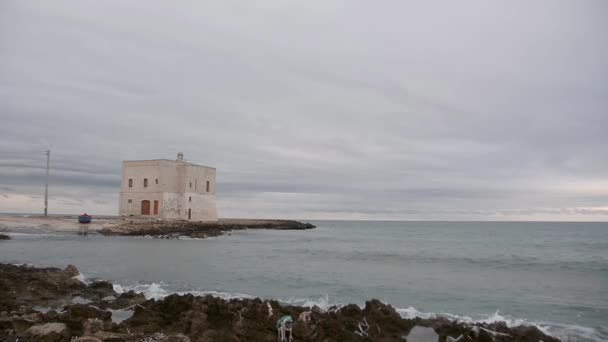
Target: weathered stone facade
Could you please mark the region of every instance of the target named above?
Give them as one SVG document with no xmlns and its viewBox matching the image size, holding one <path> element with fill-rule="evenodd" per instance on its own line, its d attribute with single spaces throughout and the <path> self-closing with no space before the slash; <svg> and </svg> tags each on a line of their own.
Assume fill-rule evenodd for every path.
<svg viewBox="0 0 608 342">
<path fill-rule="evenodd" d="M 216 168 L 187 163 L 180 152 L 176 160 L 159 159 L 155 160 L 122 161 L 122 175 L 121 190 L 119 198 L 119 216 L 147 216 L 165 219 L 178 219 L 198 221 L 217 221 L 216 196 Z"/>
</svg>

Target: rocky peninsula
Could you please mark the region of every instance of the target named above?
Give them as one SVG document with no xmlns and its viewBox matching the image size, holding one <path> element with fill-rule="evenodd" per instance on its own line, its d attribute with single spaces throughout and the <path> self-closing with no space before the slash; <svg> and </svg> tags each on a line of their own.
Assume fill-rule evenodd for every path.
<svg viewBox="0 0 608 342">
<path fill-rule="evenodd" d="M 509 327 L 503 322 L 475 324 L 451 321 L 443 318 L 427 319 L 404 319 L 392 307 L 377 300 L 368 301 L 363 308 L 353 304 L 322 310 L 317 307 L 302 307 L 287 305 L 273 300 L 251 299 L 237 299 L 225 300 L 216 297 L 172 294 L 160 300 L 146 299 L 144 295 L 133 292 L 116 293 L 111 283 L 105 281 L 83 282 L 76 267 L 70 265 L 66 269 L 50 268 L 38 268 L 21 265 L 0 264 L 0 341 L 73 341 L 77 342 L 124 341 L 277 341 L 277 321 L 287 315 L 293 319 L 292 330 L 294 341 L 455 341 L 464 342 L 479 341 L 528 342 L 535 341 L 554 342 L 560 340 L 546 335 L 534 326 Z"/>
<path fill-rule="evenodd" d="M 234 230 L 257 229 L 286 230 L 302 230 L 316 228 L 312 224 L 289 220 L 264 220 L 242 219 L 221 219 L 215 222 L 202 222 L 178 220 L 156 220 L 152 221 L 148 220 L 127 220 L 117 224 L 100 230 L 99 233 L 106 235 L 146 236 L 169 237 L 186 236 L 194 238 L 204 238 L 214 236 L 218 236 Z"/>
<path fill-rule="evenodd" d="M 259 229 L 284 230 L 300 230 L 316 228 L 313 224 L 289 220 L 239 219 L 221 219 L 211 222 L 203 222 L 180 220 L 163 220 L 151 218 L 133 217 L 93 217 L 91 224 L 79 224 L 76 216 L 55 216 L 51 217 L 14 215 L 1 215 L 0 220 L 0 233 L 8 232 L 19 233 L 80 233 L 84 230 L 88 233 L 99 233 L 105 235 L 140 236 L 149 236 L 167 238 L 173 238 L 181 236 L 186 236 L 194 238 L 204 238 L 221 235 L 234 230 Z"/>
</svg>

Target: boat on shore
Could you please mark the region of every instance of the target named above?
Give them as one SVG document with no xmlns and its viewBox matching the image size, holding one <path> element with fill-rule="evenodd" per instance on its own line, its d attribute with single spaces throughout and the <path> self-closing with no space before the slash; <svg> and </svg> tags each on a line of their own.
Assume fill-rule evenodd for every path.
<svg viewBox="0 0 608 342">
<path fill-rule="evenodd" d="M 92 219 L 92 216 L 85 213 L 86 214 L 80 215 L 78 217 L 78 222 L 82 224 L 86 224 L 91 223 Z"/>
</svg>

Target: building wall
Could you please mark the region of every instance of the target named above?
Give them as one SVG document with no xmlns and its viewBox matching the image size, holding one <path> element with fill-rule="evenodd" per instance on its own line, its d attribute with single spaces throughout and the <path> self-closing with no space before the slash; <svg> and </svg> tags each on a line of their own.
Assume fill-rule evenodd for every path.
<svg viewBox="0 0 608 342">
<path fill-rule="evenodd" d="M 124 216 L 141 216 L 141 211 L 142 201 L 146 200 L 150 200 L 150 217 L 162 217 L 162 211 L 163 193 L 159 192 L 131 192 L 129 193 L 121 193 L 119 197 L 119 215 Z M 154 216 L 154 203 L 155 199 L 159 204 L 159 214 Z M 132 203 L 128 203 L 128 199 L 132 199 Z"/>
<path fill-rule="evenodd" d="M 159 201 L 159 213 L 157 217 L 167 219 L 188 219 L 188 210 L 191 214 L 190 219 L 200 221 L 217 220 L 216 197 L 216 170 L 213 168 L 191 164 L 182 161 L 160 160 L 148 160 L 144 161 L 123 161 L 122 166 L 122 175 L 121 190 L 119 198 L 119 214 L 125 216 L 141 216 L 141 201 L 149 200 L 151 204 L 151 217 L 153 217 L 154 200 Z M 148 180 L 148 186 L 144 188 L 144 179 Z M 132 179 L 132 187 L 129 187 L 129 179 Z M 127 203 L 130 198 L 133 203 Z"/>
<path fill-rule="evenodd" d="M 189 208 L 191 211 L 191 220 L 201 221 L 212 220 L 218 220 L 216 205 L 216 199 L 214 195 L 203 195 L 195 193 L 185 193 L 184 197 L 184 215 L 187 219 Z"/>
</svg>

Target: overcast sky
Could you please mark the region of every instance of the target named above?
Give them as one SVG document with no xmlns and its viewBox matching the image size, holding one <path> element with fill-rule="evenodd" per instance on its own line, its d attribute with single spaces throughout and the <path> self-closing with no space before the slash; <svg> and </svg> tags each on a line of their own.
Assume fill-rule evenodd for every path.
<svg viewBox="0 0 608 342">
<path fill-rule="evenodd" d="M 276 217 L 310 219 L 506 220 L 608 220 L 608 1 L 298 1 L 40 1 L 2 0 L 0 8 L 0 212 L 42 212 L 45 148 L 52 148 L 50 213 L 117 214 L 121 160 L 173 158 L 181 150 L 189 161 L 218 168 L 218 210 L 222 217 Z"/>
</svg>

